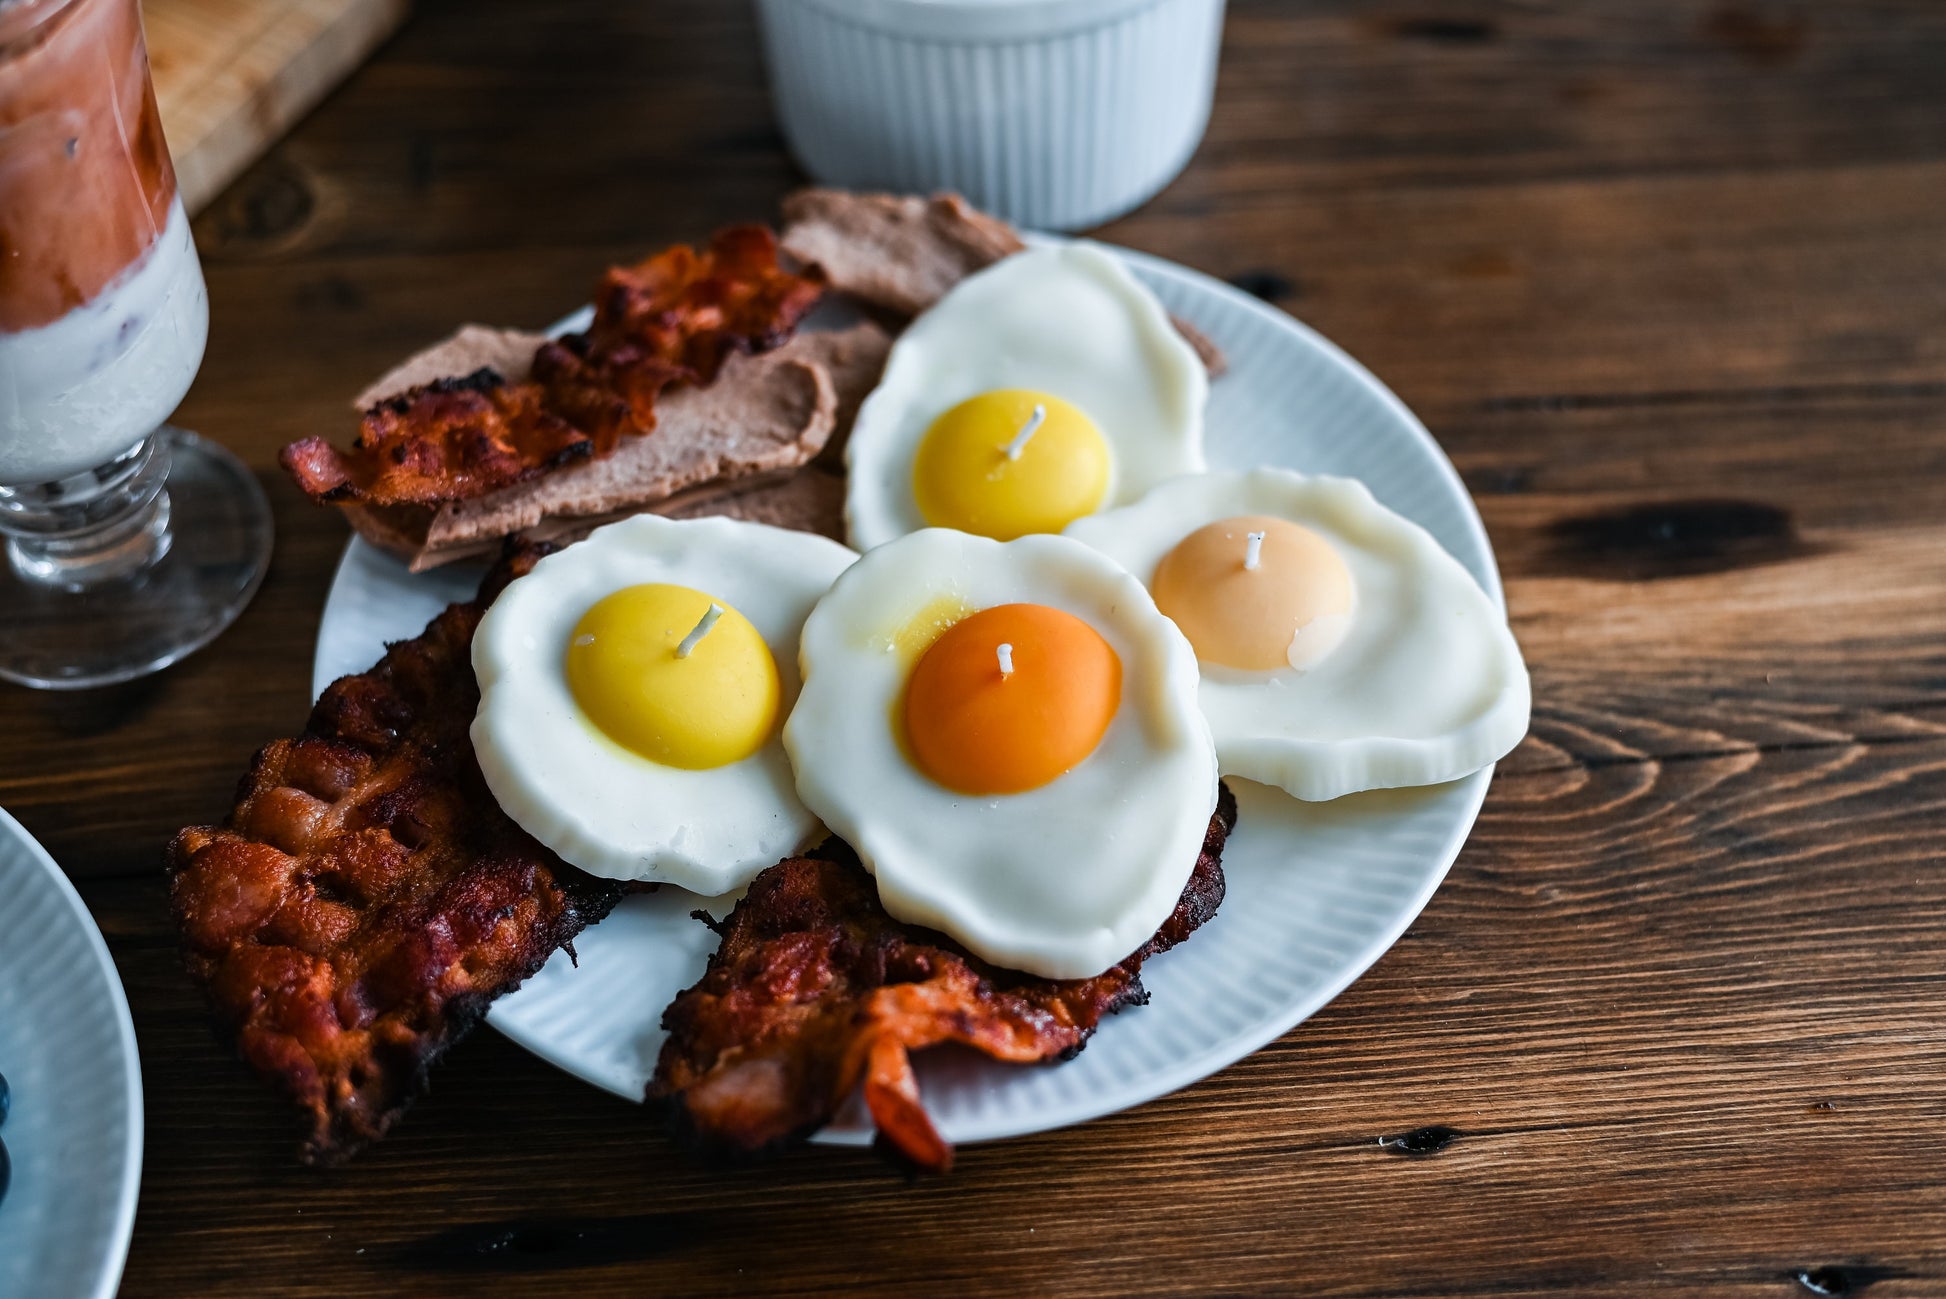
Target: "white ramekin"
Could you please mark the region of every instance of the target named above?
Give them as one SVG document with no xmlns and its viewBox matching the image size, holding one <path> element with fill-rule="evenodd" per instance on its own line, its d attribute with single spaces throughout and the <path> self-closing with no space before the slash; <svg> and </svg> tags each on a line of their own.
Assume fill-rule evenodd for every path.
<svg viewBox="0 0 1946 1299">
<path fill-rule="evenodd" d="M 1029 228 L 1073 229 L 1099 224 L 1144 203 L 1179 173 L 1199 143 L 1209 118 L 1225 0 L 757 0 L 776 108 L 785 139 L 806 170 L 825 185 L 913 192 L 954 189 L 982 208 Z"/>
</svg>

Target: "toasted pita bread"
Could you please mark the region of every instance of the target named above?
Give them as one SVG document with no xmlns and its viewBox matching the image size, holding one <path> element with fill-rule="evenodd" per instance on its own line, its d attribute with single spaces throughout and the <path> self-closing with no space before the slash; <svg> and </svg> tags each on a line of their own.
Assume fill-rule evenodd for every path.
<svg viewBox="0 0 1946 1299">
<path fill-rule="evenodd" d="M 835 290 L 895 316 L 910 317 L 924 311 L 967 276 L 1027 247 L 1010 225 L 971 207 L 957 194 L 940 194 L 927 198 L 808 187 L 787 197 L 782 207 L 787 226 L 780 242 L 783 249 L 802 263 L 817 265 Z M 1172 315 L 1171 322 L 1190 345 L 1213 379 L 1227 372 L 1227 359 L 1213 341 L 1187 322 Z"/>
<path fill-rule="evenodd" d="M 1211 379 L 1221 378 L 1227 371 L 1227 357 L 1209 337 L 1180 317 L 1171 314 L 1169 318 L 1172 325 L 1194 351 Z"/>
<path fill-rule="evenodd" d="M 361 413 L 389 397 L 440 379 L 469 374 L 483 367 L 495 370 L 507 383 L 523 382 L 529 375 L 535 350 L 548 339 L 546 334 L 466 324 L 448 338 L 417 353 L 376 380 L 353 399 L 353 408 Z"/>
<path fill-rule="evenodd" d="M 782 206 L 786 224 L 780 247 L 801 262 L 819 266 L 835 289 L 904 317 L 918 314 L 968 275 L 1026 246 L 1006 222 L 977 211 L 954 193 L 925 198 L 810 188 L 789 195 Z"/>
<path fill-rule="evenodd" d="M 813 463 L 783 480 L 664 511 L 675 518 L 721 515 L 792 529 L 817 533 L 844 544 L 846 540 L 844 510 L 846 486 L 842 470 Z"/>
</svg>

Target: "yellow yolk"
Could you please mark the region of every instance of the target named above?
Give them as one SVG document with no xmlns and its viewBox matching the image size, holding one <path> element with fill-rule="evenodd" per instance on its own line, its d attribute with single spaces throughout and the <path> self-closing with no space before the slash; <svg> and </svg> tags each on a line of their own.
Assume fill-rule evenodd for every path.
<svg viewBox="0 0 1946 1299">
<path fill-rule="evenodd" d="M 669 584 L 647 584 L 620 589 L 593 605 L 575 626 L 565 657 L 565 672 L 575 702 L 601 731 L 624 748 L 663 765 L 693 770 L 718 767 L 746 758 L 765 743 L 776 722 L 781 688 L 773 656 L 758 631 L 741 613 L 697 590 Z M 682 657 L 678 650 L 714 605 L 724 610 Z"/>
<path fill-rule="evenodd" d="M 1011 604 L 981 610 L 952 625 L 924 652 L 909 677 L 902 712 L 909 750 L 921 769 L 938 784 L 967 795 L 1017 794 L 1045 785 L 1084 761 L 1100 743 L 1120 703 L 1121 663 L 1113 648 L 1088 623 L 1063 611 L 1035 604 Z"/>
<path fill-rule="evenodd" d="M 942 595 L 929 602 L 909 617 L 882 642 L 884 649 L 899 656 L 905 663 L 910 664 L 947 630 L 971 612 L 963 600 L 954 595 Z"/>
<path fill-rule="evenodd" d="M 1074 405 L 1046 393 L 1003 388 L 972 397 L 940 415 L 929 428 L 914 458 L 913 484 L 918 507 L 927 522 L 1005 541 L 1033 533 L 1057 533 L 1074 520 L 1098 509 L 1108 489 L 1112 462 L 1107 442 L 1092 420 Z M 1017 439 L 1035 423 L 1037 407 L 1043 414 L 1024 441 Z"/>
<path fill-rule="evenodd" d="M 1159 609 L 1179 625 L 1202 662 L 1251 671 L 1312 667 L 1338 646 L 1350 628 L 1354 591 L 1350 572 L 1336 550 L 1318 533 L 1281 518 L 1245 515 L 1214 522 L 1190 534 L 1161 560 L 1150 586 Z M 1251 533 L 1263 533 L 1255 568 L 1246 567 Z"/>
</svg>

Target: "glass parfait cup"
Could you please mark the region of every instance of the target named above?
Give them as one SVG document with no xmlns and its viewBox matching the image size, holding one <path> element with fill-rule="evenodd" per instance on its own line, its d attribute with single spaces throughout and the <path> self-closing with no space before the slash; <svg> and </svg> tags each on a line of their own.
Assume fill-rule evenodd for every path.
<svg viewBox="0 0 1946 1299">
<path fill-rule="evenodd" d="M 230 624 L 254 594 L 269 559 L 271 527 L 267 500 L 251 473 L 227 451 L 164 422 L 187 391 L 201 363 L 208 330 L 207 293 L 157 112 L 137 0 L 0 0 L 0 533 L 7 555 L 0 567 L 0 678 L 55 689 L 110 684 L 154 672 L 202 646 Z"/>
</svg>

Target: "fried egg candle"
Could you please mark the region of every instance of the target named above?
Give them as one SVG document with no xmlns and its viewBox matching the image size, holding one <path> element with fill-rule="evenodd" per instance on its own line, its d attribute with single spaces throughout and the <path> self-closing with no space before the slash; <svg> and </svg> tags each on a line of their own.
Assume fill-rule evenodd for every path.
<svg viewBox="0 0 1946 1299">
<path fill-rule="evenodd" d="M 1505 755 L 1526 734 L 1531 689 L 1520 651 L 1502 615 L 1471 575 L 1423 529 L 1380 505 L 1359 481 L 1263 468 L 1252 473 L 1191 475 L 1161 486 L 1135 505 L 1076 521 L 1067 532 L 1145 578 L 1160 610 L 1178 624 L 1193 645 L 1201 667 L 1200 703 L 1211 727 L 1223 772 L 1281 787 L 1302 800 L 1326 800 L 1359 790 L 1432 784 L 1464 777 Z"/>
<path fill-rule="evenodd" d="M 723 518 L 678 521 L 646 514 L 608 526 L 538 564 L 495 599 L 474 635 L 472 659 L 482 698 L 470 732 L 482 772 L 497 802 L 518 825 L 571 864 L 603 877 L 671 883 L 711 897 L 733 890 L 816 836 L 818 823 L 798 798 L 778 731 L 798 692 L 797 639 L 806 615 L 855 554 L 819 536 Z"/>
<path fill-rule="evenodd" d="M 804 804 L 859 853 L 892 917 L 945 932 L 988 962 L 1055 979 L 1098 975 L 1148 940 L 1174 908 L 1197 860 L 1217 795 L 1216 761 L 1209 731 L 1195 704 L 1196 663 L 1188 642 L 1132 576 L 1099 553 L 1063 537 L 1031 536 L 1005 543 L 946 529 L 926 529 L 870 551 L 838 580 L 806 620 L 800 649 L 804 687 L 782 733 Z"/>
<path fill-rule="evenodd" d="M 929 525 L 952 528 L 999 540 L 1059 531 L 1076 517 L 1132 501 L 1166 478 L 1202 469 L 1202 416 L 1208 389 L 1206 371 L 1158 301 L 1116 258 L 1093 244 L 1077 242 L 1017 253 L 962 281 L 908 327 L 891 350 L 883 376 L 858 413 L 847 449 L 846 524 L 852 544 L 863 551 Z"/>
</svg>

